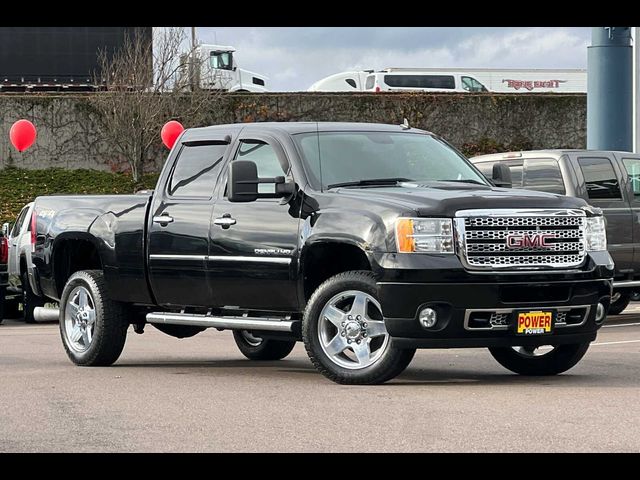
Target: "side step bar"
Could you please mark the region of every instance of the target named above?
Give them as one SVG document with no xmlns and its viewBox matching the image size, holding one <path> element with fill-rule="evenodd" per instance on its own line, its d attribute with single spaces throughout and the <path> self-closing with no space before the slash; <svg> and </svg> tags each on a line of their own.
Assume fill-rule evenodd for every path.
<svg viewBox="0 0 640 480">
<path fill-rule="evenodd" d="M 613 284 L 613 288 L 617 288 L 640 287 L 640 281 L 636 281 L 629 280 L 625 281 L 614 281 Z"/>
<path fill-rule="evenodd" d="M 292 332 L 294 321 L 281 320 L 270 318 L 235 316 L 221 317 L 193 314 L 158 312 L 146 314 L 146 319 L 148 323 L 152 323 L 196 326 L 240 330 L 258 330 L 269 331 Z"/>
</svg>

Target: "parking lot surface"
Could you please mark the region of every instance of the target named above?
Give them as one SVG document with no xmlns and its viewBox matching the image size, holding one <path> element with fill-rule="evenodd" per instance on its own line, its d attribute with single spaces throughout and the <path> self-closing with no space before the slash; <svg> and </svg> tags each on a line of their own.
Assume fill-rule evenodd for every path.
<svg viewBox="0 0 640 480">
<path fill-rule="evenodd" d="M 301 343 L 285 361 L 252 363 L 240 354 L 229 332 L 207 331 L 191 339 L 176 340 L 148 326 L 142 337 L 130 331 L 124 353 L 114 366 L 106 368 L 73 367 L 63 351 L 56 324 L 27 325 L 9 320 L 0 325 L 0 451 L 87 452 L 114 451 L 330 452 L 569 451 L 640 451 L 640 308 L 634 305 L 625 314 L 610 318 L 583 360 L 569 372 L 555 377 L 527 378 L 517 376 L 500 367 L 486 350 L 420 350 L 406 372 L 386 385 L 358 387 L 333 384 L 314 370 Z"/>
</svg>

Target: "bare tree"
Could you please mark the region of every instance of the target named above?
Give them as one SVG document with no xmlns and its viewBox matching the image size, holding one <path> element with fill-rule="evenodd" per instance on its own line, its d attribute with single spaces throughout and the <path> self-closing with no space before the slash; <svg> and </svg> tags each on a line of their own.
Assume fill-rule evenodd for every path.
<svg viewBox="0 0 640 480">
<path fill-rule="evenodd" d="M 179 120 L 187 127 L 200 125 L 205 116 L 206 106 L 215 100 L 216 93 L 192 87 L 193 83 L 188 72 L 194 71 L 201 75 L 201 69 L 208 64 L 197 59 L 193 52 L 184 50 L 186 36 L 183 27 L 169 27 L 155 30 L 152 39 L 140 29 L 125 37 L 123 45 L 115 52 L 102 51 L 99 55 L 99 76 L 95 79 L 105 89 L 91 97 L 90 102 L 99 115 L 105 137 L 108 139 L 115 154 L 130 165 L 133 178 L 138 182 L 154 148 L 160 146 L 160 131 L 165 122 L 171 119 Z M 194 59 L 198 62 L 192 67 L 187 63 Z"/>
</svg>

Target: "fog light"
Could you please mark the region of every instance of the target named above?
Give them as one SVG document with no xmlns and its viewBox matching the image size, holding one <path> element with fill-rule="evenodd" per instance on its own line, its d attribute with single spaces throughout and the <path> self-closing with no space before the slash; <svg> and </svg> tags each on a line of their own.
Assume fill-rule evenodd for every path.
<svg viewBox="0 0 640 480">
<path fill-rule="evenodd" d="M 423 327 L 427 328 L 431 328 L 436 324 L 437 320 L 437 314 L 435 310 L 431 308 L 425 308 L 420 311 L 419 315 L 419 319 Z"/>
<path fill-rule="evenodd" d="M 606 310 L 603 304 L 602 303 L 598 303 L 596 309 L 596 317 L 595 319 L 596 323 L 601 323 L 605 318 L 606 314 Z"/>
</svg>

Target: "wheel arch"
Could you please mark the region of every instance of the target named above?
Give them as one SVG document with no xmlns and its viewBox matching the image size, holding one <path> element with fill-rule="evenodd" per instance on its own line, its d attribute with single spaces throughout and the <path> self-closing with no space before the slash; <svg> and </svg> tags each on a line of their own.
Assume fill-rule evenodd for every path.
<svg viewBox="0 0 640 480">
<path fill-rule="evenodd" d="M 317 287 L 329 278 L 340 273 L 353 270 L 363 270 L 372 271 L 372 263 L 368 253 L 361 243 L 352 238 L 343 238 L 341 239 L 319 239 L 307 243 L 302 250 L 300 260 L 300 297 L 305 305 Z"/>
<path fill-rule="evenodd" d="M 57 236 L 53 244 L 53 253 L 51 261 L 53 278 L 55 282 L 56 291 L 60 299 L 65 285 L 70 276 L 74 273 L 81 270 L 103 270 L 103 259 L 101 253 L 101 242 L 94 236 L 89 233 L 83 232 L 65 232 Z"/>
</svg>

